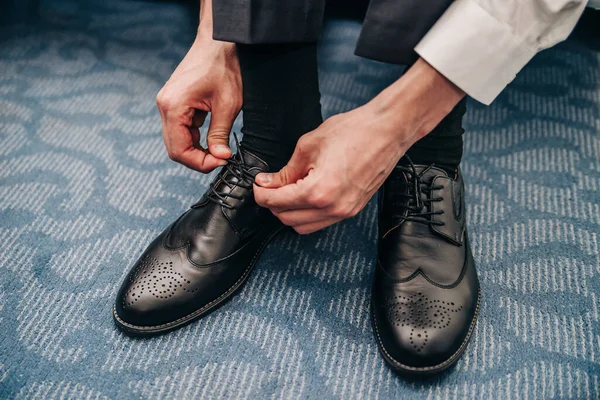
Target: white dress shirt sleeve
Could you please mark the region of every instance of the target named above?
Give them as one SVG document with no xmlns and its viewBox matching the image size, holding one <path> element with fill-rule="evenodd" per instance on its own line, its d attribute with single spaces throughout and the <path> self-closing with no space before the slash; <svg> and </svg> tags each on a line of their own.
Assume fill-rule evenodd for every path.
<svg viewBox="0 0 600 400">
<path fill-rule="evenodd" d="M 480 102 L 489 105 L 536 53 L 565 39 L 573 29 L 585 7 L 587 0 L 455 0 L 436 23 L 416 46 L 415 51 L 426 61 L 447 78 L 469 95 Z"/>
</svg>

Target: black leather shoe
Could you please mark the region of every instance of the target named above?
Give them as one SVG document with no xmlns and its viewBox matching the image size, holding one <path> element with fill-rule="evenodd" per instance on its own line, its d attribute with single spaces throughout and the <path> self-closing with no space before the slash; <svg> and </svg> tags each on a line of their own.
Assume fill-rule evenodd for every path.
<svg viewBox="0 0 600 400">
<path fill-rule="evenodd" d="M 207 313 L 229 298 L 245 283 L 261 252 L 269 241 L 283 226 L 270 211 L 258 206 L 254 200 L 252 184 L 257 173 L 267 171 L 267 163 L 242 148 L 220 172 L 205 195 L 152 242 L 132 268 L 119 290 L 113 312 L 114 320 L 119 327 L 133 334 L 156 334 L 177 328 Z"/>
<path fill-rule="evenodd" d="M 387 363 L 396 371 L 408 375 L 425 375 L 438 373 L 453 365 L 463 353 L 474 329 L 479 307 L 480 289 L 466 230 L 464 194 L 464 183 L 459 169 L 453 179 L 444 171 L 433 166 L 413 165 L 406 156 L 406 166 L 397 166 L 388 179 L 380 192 L 378 261 L 374 279 L 371 305 L 372 323 L 378 347 Z"/>
</svg>

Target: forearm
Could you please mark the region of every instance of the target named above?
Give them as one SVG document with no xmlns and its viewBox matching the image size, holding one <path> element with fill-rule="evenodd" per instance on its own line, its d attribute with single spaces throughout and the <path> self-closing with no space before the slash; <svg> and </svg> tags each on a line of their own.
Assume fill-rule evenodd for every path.
<svg viewBox="0 0 600 400">
<path fill-rule="evenodd" d="M 405 150 L 415 142 L 429 133 L 453 108 L 466 94 L 422 59 L 419 59 L 403 76 L 383 91 L 365 106 L 372 109 L 376 120 L 391 128 L 391 132 L 397 132 Z M 407 137 L 406 132 L 411 132 Z"/>
</svg>

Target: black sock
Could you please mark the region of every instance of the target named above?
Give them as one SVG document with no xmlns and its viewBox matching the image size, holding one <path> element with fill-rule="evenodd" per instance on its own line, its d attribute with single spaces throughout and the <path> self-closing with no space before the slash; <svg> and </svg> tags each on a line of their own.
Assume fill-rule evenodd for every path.
<svg viewBox="0 0 600 400">
<path fill-rule="evenodd" d="M 406 153 L 410 158 L 414 164 L 428 165 L 433 164 L 443 169 L 453 178 L 454 173 L 461 161 L 463 150 L 463 137 L 464 130 L 462 126 L 462 121 L 463 117 L 466 112 L 466 99 L 462 99 L 446 117 L 426 136 L 415 143 Z M 402 158 L 401 163 L 406 160 Z"/>
<path fill-rule="evenodd" d="M 293 44 L 237 45 L 237 49 L 243 82 L 243 147 L 266 161 L 273 172 L 280 169 L 289 161 L 299 137 L 317 127 L 322 123 L 317 63 L 317 43 Z"/>
</svg>

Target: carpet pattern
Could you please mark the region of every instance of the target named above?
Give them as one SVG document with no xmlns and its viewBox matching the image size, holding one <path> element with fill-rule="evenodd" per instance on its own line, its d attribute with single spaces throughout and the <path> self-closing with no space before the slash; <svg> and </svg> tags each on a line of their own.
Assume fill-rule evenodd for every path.
<svg viewBox="0 0 600 400">
<path fill-rule="evenodd" d="M 455 369 L 431 381 L 408 382 L 392 374 L 379 356 L 369 323 L 369 294 L 376 249 L 376 210 L 372 201 L 357 217 L 310 236 L 282 233 L 264 253 L 247 285 L 233 300 L 201 321 L 159 338 L 139 340 L 126 337 L 114 327 L 110 312 L 119 282 L 149 241 L 199 197 L 211 179 L 170 162 L 164 152 L 154 97 L 193 39 L 195 10 L 181 3 L 104 0 L 84 1 L 42 1 L 38 15 L 28 24 L 9 18 L 0 28 L 0 398 L 310 398 L 314 399 L 393 398 L 528 398 L 600 398 L 600 237 L 600 52 L 577 42 L 567 42 L 537 56 L 490 108 L 471 102 L 466 122 L 464 171 L 468 193 L 469 230 L 484 293 L 480 319 L 468 350 Z M 358 58 L 352 55 L 360 23 L 336 20 L 327 25 L 320 56 L 324 114 L 340 113 L 364 103 L 399 75 L 402 69 Z M 20 1 L 15 13 L 28 12 Z"/>
</svg>

